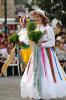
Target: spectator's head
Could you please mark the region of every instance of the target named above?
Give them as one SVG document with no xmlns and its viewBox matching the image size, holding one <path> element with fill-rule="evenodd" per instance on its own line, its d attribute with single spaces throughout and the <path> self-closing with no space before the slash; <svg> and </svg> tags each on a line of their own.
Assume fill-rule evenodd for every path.
<svg viewBox="0 0 66 100">
<path fill-rule="evenodd" d="M 60 46 L 60 41 L 58 40 L 56 40 L 55 44 L 56 46 Z"/>
<path fill-rule="evenodd" d="M 2 36 L 2 38 L 6 38 L 6 35 L 3 31 Z"/>
<path fill-rule="evenodd" d="M 12 49 L 11 48 L 11 44 L 9 43 L 8 42 L 7 49 L 8 54 L 10 54 Z"/>
<path fill-rule="evenodd" d="M 14 47 L 14 43 L 12 41 L 11 43 L 11 49 L 15 48 Z"/>
<path fill-rule="evenodd" d="M 58 34 L 63 31 L 63 28 L 60 23 L 57 23 L 56 26 L 55 30 L 57 34 Z"/>
<path fill-rule="evenodd" d="M 7 48 L 10 49 L 11 49 L 11 43 L 8 43 Z"/>
<path fill-rule="evenodd" d="M 64 44 L 64 40 L 62 38 L 60 41 L 60 46 L 63 46 Z"/>
<path fill-rule="evenodd" d="M 4 42 L 5 47 L 7 47 L 8 42 L 7 41 L 6 39 Z"/>
</svg>

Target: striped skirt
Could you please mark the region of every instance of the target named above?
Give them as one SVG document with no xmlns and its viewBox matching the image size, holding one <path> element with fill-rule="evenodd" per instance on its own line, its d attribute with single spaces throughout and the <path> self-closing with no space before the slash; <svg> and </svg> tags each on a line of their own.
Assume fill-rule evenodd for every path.
<svg viewBox="0 0 66 100">
<path fill-rule="evenodd" d="M 20 85 L 21 87 L 21 96 L 25 98 L 29 97 L 27 98 L 41 99 L 39 98 L 45 99 L 58 98 L 66 96 L 66 76 L 63 70 L 61 65 L 60 64 L 54 51 L 53 48 L 47 48 L 41 47 L 43 48 L 36 47 L 30 58 L 24 73 L 22 77 Z"/>
</svg>

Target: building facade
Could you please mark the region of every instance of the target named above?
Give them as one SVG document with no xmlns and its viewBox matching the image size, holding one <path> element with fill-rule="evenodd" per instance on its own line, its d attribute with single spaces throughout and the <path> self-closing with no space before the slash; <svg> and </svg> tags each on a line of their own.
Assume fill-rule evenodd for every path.
<svg viewBox="0 0 66 100">
<path fill-rule="evenodd" d="M 15 21 L 15 11 L 14 0 L 6 0 L 7 7 L 6 5 L 7 9 L 7 23 L 8 27 L 12 30 L 14 29 L 15 30 L 16 25 L 17 25 Z M 5 0 L 0 0 L 0 31 L 2 28 L 3 24 L 5 20 Z"/>
<path fill-rule="evenodd" d="M 7 1 L 7 17 L 10 18 L 14 18 L 14 0 L 7 0 L 6 1 Z M 2 0 L 0 0 L 0 18 L 4 18 L 4 14 L 5 8 L 4 2 L 5 0 Z"/>
</svg>

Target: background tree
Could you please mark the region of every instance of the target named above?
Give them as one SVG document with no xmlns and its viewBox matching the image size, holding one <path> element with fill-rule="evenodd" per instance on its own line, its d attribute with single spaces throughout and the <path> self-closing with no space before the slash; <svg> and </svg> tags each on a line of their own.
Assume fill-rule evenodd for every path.
<svg viewBox="0 0 66 100">
<path fill-rule="evenodd" d="M 32 6 L 35 5 L 39 7 L 43 10 L 44 10 L 46 14 L 50 17 L 50 19 L 54 18 L 54 17 L 62 20 L 63 24 L 66 25 L 65 23 L 66 21 L 65 22 L 66 18 L 66 0 L 32 0 L 31 4 L 30 2 L 30 5 L 28 1 L 30 0 L 15 0 L 15 4 L 19 4 L 22 5 L 20 4 L 26 5 L 24 6 L 29 8 L 29 10 L 32 10 Z"/>
<path fill-rule="evenodd" d="M 32 0 L 32 5 L 36 5 L 40 7 L 41 9 L 45 11 L 45 12 L 51 19 L 55 17 L 56 18 L 61 19 L 64 25 L 66 25 L 66 20 L 65 22 L 66 18 L 66 1 L 64 0 Z"/>
<path fill-rule="evenodd" d="M 27 8 L 29 8 L 29 10 L 32 10 L 32 6 L 33 5 L 29 4 L 28 0 L 13 0 L 15 1 L 15 5 L 20 4 L 18 5 L 23 5 Z"/>
</svg>

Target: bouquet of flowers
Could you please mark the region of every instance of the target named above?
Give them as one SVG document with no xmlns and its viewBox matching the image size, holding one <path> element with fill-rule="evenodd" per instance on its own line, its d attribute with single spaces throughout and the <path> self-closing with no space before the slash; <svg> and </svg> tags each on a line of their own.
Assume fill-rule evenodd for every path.
<svg viewBox="0 0 66 100">
<path fill-rule="evenodd" d="M 29 39 L 37 44 L 42 36 L 43 34 L 41 31 L 37 30 L 36 29 L 36 23 L 34 22 L 29 22 L 27 26 L 28 36 Z"/>
<path fill-rule="evenodd" d="M 33 31 L 28 34 L 28 38 L 32 41 L 33 41 L 37 44 L 42 36 L 42 32 L 40 31 L 35 31 L 37 30 Z"/>
</svg>

